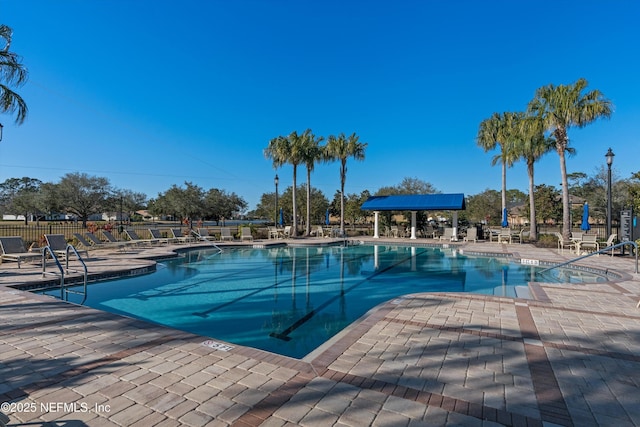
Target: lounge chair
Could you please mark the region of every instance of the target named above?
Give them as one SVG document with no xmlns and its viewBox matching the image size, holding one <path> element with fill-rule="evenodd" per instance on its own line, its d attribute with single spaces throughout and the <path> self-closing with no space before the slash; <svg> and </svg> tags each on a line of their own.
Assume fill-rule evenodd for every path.
<svg viewBox="0 0 640 427">
<path fill-rule="evenodd" d="M 219 230 L 221 230 L 221 236 L 220 240 L 223 241 L 227 240 L 232 241 L 234 240 L 229 227 L 223 227 Z"/>
<path fill-rule="evenodd" d="M 85 234 L 94 248 L 101 249 L 107 249 L 116 247 L 124 252 L 127 245 L 123 242 L 105 242 L 99 239 L 95 234 L 90 232 L 86 232 Z"/>
<path fill-rule="evenodd" d="M 0 263 L 5 260 L 16 261 L 19 269 L 21 265 L 21 262 L 27 260 L 42 259 L 42 254 L 40 251 L 36 252 L 30 252 L 26 250 L 22 237 L 18 236 L 10 236 L 8 237 L 0 237 L 0 248 L 2 252 L 0 256 Z"/>
<path fill-rule="evenodd" d="M 444 240 L 448 241 L 452 241 L 454 238 L 455 237 L 453 233 L 454 229 L 449 227 L 446 228 L 445 227 L 443 233 L 440 237 L 439 235 L 439 239 L 440 241 Z"/>
<path fill-rule="evenodd" d="M 150 245 L 158 243 L 158 239 L 143 239 L 139 237 L 135 231 L 136 230 L 129 229 L 128 230 L 124 230 L 125 234 L 128 236 L 130 244 L 143 245 L 150 244 Z"/>
<path fill-rule="evenodd" d="M 149 228 L 148 230 L 151 236 L 151 238 L 157 240 L 158 243 L 166 243 L 166 244 L 170 243 L 171 238 L 165 237 L 163 236 L 159 229 L 155 229 Z"/>
<path fill-rule="evenodd" d="M 477 228 L 475 227 L 471 227 L 466 229 L 466 235 L 463 239 L 463 241 L 468 242 L 470 241 L 477 242 Z"/>
<path fill-rule="evenodd" d="M 191 234 L 197 239 L 195 240 L 204 241 L 214 241 L 216 240 L 214 236 L 209 234 L 209 232 L 207 228 L 198 228 L 197 231 L 194 229 L 191 230 Z"/>
<path fill-rule="evenodd" d="M 88 250 L 79 250 L 74 247 L 67 242 L 65 236 L 62 234 L 45 234 L 44 236 L 48 246 L 51 251 L 58 257 L 62 258 L 66 258 L 67 252 L 67 247 L 71 246 L 75 249 L 79 257 L 82 252 L 88 257 Z"/>
<path fill-rule="evenodd" d="M 184 235 L 181 229 L 179 228 L 171 228 L 170 231 L 173 239 L 178 243 L 187 243 L 192 241 L 193 240 L 191 236 L 189 235 Z"/>
<path fill-rule="evenodd" d="M 241 241 L 244 240 L 253 240 L 253 236 L 251 233 L 251 229 L 248 227 L 242 227 L 241 230 Z"/>
</svg>

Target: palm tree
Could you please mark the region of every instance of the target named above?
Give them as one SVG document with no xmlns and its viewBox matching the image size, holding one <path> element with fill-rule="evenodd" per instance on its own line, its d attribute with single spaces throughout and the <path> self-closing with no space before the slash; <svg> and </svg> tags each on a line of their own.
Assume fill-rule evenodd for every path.
<svg viewBox="0 0 640 427">
<path fill-rule="evenodd" d="M 516 156 L 525 160 L 529 179 L 530 228 L 530 240 L 537 241 L 537 227 L 534 191 L 535 187 L 534 182 L 534 164 L 545 154 L 553 150 L 555 143 L 554 139 L 545 137 L 542 121 L 538 117 L 526 116 L 522 113 L 518 113 L 518 118 L 517 129 L 510 150 Z"/>
<path fill-rule="evenodd" d="M 303 155 L 302 144 L 303 138 L 294 131 L 285 137 L 281 136 L 271 139 L 268 146 L 264 151 L 265 157 L 272 160 L 274 168 L 278 168 L 287 163 L 293 165 L 292 201 L 293 207 L 292 232 L 291 234 L 294 238 L 297 234 L 297 206 L 296 202 L 297 178 L 297 166 L 303 162 Z"/>
<path fill-rule="evenodd" d="M 9 50 L 12 39 L 12 31 L 10 27 L 0 24 L 0 41 L 4 40 L 4 47 L 0 49 L 0 113 L 12 113 L 17 112 L 16 121 L 17 124 L 22 124 L 26 118 L 28 110 L 25 101 L 15 92 L 9 86 L 21 86 L 26 82 L 28 73 L 26 68 L 22 65 L 20 57 Z"/>
<path fill-rule="evenodd" d="M 334 160 L 339 160 L 341 164 L 340 170 L 341 184 L 340 196 L 341 198 L 341 208 L 340 231 L 342 236 L 344 236 L 344 190 L 346 179 L 347 166 L 346 165 L 348 157 L 352 157 L 356 160 L 364 160 L 367 143 L 359 142 L 359 137 L 354 133 L 347 138 L 342 132 L 338 137 L 332 135 L 328 137 L 325 149 L 325 159 L 329 161 Z"/>
<path fill-rule="evenodd" d="M 321 137 L 317 137 L 312 133 L 311 129 L 307 129 L 302 136 L 302 150 L 303 162 L 305 163 L 307 170 L 307 178 L 306 223 L 305 235 L 309 236 L 311 231 L 311 187 L 310 178 L 316 162 L 322 158 L 322 150 L 319 144 L 325 138 Z"/>
<path fill-rule="evenodd" d="M 517 113 L 510 113 L 506 112 L 502 114 L 495 113 L 489 118 L 481 122 L 477 136 L 477 144 L 487 152 L 494 149 L 500 145 L 500 153 L 492 158 L 492 166 L 499 162 L 502 166 L 502 200 L 501 213 L 506 209 L 506 168 L 512 166 L 516 159 L 513 153 L 509 148 L 509 142 L 512 140 L 514 131 L 518 118 Z"/>
<path fill-rule="evenodd" d="M 551 84 L 537 89 L 534 99 L 529 104 L 528 108 L 529 112 L 541 118 L 545 130 L 551 132 L 555 139 L 555 149 L 559 156 L 562 185 L 563 219 L 562 236 L 567 240 L 570 236 L 570 214 L 568 186 L 566 167 L 565 154 L 569 149 L 569 140 L 567 132 L 570 127 L 583 127 L 602 117 L 609 118 L 612 113 L 612 104 L 599 90 L 593 90 L 586 93 L 582 91 L 589 85 L 585 78 L 580 78 L 573 84 L 555 86 Z"/>
</svg>

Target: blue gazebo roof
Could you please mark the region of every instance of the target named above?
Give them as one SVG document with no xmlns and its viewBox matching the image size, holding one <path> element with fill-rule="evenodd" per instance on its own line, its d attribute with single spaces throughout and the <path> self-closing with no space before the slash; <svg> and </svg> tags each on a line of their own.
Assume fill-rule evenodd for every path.
<svg viewBox="0 0 640 427">
<path fill-rule="evenodd" d="M 386 211 L 423 211 L 446 210 L 466 210 L 464 194 L 459 193 L 453 194 L 431 194 L 374 196 L 370 197 L 362 204 L 361 209 L 365 210 Z"/>
</svg>

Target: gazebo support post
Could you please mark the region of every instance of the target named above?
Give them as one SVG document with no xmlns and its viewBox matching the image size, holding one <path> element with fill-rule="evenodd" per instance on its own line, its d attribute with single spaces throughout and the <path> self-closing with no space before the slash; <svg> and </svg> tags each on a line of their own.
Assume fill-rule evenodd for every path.
<svg viewBox="0 0 640 427">
<path fill-rule="evenodd" d="M 453 232 L 453 239 L 454 241 L 458 241 L 458 211 L 453 211 L 453 218 L 452 222 Z"/>
<path fill-rule="evenodd" d="M 374 211 L 374 234 L 373 238 L 379 238 L 379 211 Z"/>
<path fill-rule="evenodd" d="M 416 216 L 417 212 L 415 211 L 411 211 L 411 235 L 410 239 L 416 239 Z"/>
</svg>

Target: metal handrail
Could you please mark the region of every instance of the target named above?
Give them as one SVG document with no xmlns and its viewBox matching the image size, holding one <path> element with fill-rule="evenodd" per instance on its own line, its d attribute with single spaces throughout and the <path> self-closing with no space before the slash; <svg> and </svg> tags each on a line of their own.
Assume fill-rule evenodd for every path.
<svg viewBox="0 0 640 427">
<path fill-rule="evenodd" d="M 74 253 L 78 260 L 83 266 L 83 290 L 82 292 L 64 288 L 67 293 L 72 293 L 76 294 L 83 295 L 83 298 L 79 305 L 83 305 L 86 300 L 87 296 L 87 292 L 88 270 L 86 264 L 83 259 L 79 254 L 76 248 L 72 245 L 68 244 L 66 248 L 65 259 L 66 257 L 66 270 L 69 274 L 69 260 L 70 250 Z"/>
<path fill-rule="evenodd" d="M 55 273 L 46 273 L 46 255 L 48 251 L 51 255 L 51 256 L 58 268 L 60 272 L 60 298 L 64 300 L 64 269 L 53 251 L 49 246 L 45 246 L 42 250 L 42 275 L 43 279 L 47 274 L 57 274 Z"/>
<path fill-rule="evenodd" d="M 635 250 L 635 273 L 638 274 L 638 245 L 633 241 L 625 241 L 605 248 L 598 251 L 594 252 L 575 258 L 563 263 L 555 265 L 551 267 L 536 272 L 535 274 L 541 274 L 550 270 L 570 264 L 576 261 L 581 260 L 585 258 L 612 250 L 618 247 L 621 247 L 626 245 L 630 245 L 634 246 Z"/>
</svg>

